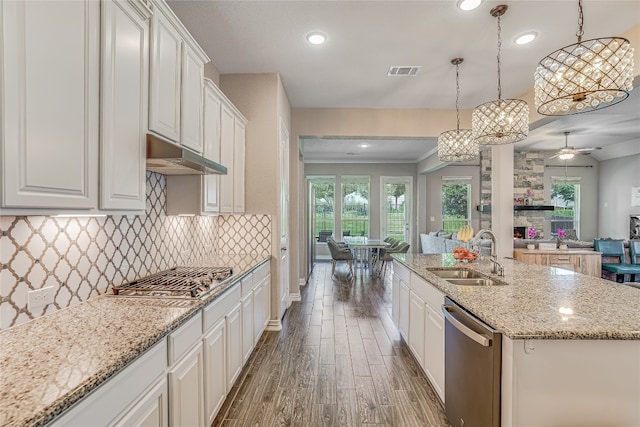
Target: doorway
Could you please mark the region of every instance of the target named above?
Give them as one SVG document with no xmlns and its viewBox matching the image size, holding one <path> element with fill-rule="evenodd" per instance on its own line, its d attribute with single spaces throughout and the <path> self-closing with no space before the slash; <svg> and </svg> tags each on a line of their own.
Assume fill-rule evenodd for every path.
<svg viewBox="0 0 640 427">
<path fill-rule="evenodd" d="M 313 248 L 310 252 L 310 263 L 331 261 L 331 256 L 326 241 L 327 237 L 335 236 L 335 196 L 336 176 L 308 176 L 309 186 L 309 240 Z"/>
<path fill-rule="evenodd" d="M 382 176 L 380 190 L 381 211 L 380 220 L 380 234 L 381 238 L 392 237 L 399 241 L 410 242 L 412 233 L 411 227 L 412 221 L 412 202 L 411 198 L 413 183 L 413 176 L 396 177 Z"/>
</svg>

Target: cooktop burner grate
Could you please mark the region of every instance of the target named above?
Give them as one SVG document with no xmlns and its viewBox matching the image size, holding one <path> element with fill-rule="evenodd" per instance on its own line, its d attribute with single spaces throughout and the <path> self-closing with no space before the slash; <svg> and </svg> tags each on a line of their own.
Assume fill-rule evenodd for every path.
<svg viewBox="0 0 640 427">
<path fill-rule="evenodd" d="M 232 275 L 232 269 L 229 267 L 175 267 L 161 272 L 160 272 L 117 286 L 113 286 L 113 293 L 116 295 L 139 296 L 155 296 L 196 298 L 201 296 L 211 290 L 218 284 Z"/>
</svg>

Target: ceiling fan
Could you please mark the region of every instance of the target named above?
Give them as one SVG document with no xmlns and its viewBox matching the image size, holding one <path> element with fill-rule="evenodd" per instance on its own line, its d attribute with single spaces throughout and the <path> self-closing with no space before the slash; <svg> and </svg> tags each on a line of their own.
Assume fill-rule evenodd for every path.
<svg viewBox="0 0 640 427">
<path fill-rule="evenodd" d="M 569 160 L 573 158 L 577 154 L 581 154 L 586 155 L 591 153 L 591 151 L 598 150 L 602 147 L 592 147 L 576 149 L 576 148 L 568 146 L 568 135 L 570 134 L 569 130 L 564 132 L 565 138 L 565 146 L 552 156 L 548 159 L 553 159 L 557 157 L 563 160 Z"/>
</svg>

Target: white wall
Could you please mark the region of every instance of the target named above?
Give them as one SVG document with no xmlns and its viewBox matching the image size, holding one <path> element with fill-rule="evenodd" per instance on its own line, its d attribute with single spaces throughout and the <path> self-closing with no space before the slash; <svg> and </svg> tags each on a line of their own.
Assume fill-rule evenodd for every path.
<svg viewBox="0 0 640 427">
<path fill-rule="evenodd" d="M 599 175 L 599 207 L 598 236 L 625 239 L 629 239 L 629 216 L 633 214 L 640 215 L 640 206 L 631 207 L 631 187 L 640 187 L 640 154 L 608 160 L 600 162 Z"/>
</svg>

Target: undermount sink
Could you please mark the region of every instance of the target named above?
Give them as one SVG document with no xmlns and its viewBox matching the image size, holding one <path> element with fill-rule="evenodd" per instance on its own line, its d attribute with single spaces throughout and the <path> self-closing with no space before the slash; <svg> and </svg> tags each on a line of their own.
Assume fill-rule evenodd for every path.
<svg viewBox="0 0 640 427">
<path fill-rule="evenodd" d="M 486 276 L 474 270 L 462 269 L 433 269 L 435 270 L 428 270 L 433 274 L 448 281 L 450 283 L 462 286 L 487 286 L 506 285 L 507 283 Z"/>
</svg>

